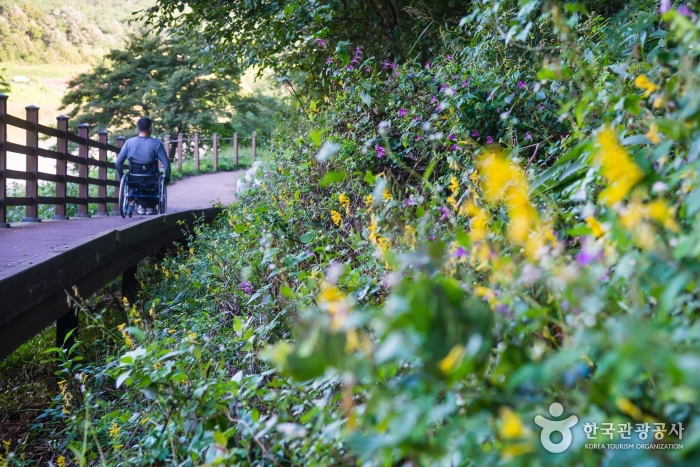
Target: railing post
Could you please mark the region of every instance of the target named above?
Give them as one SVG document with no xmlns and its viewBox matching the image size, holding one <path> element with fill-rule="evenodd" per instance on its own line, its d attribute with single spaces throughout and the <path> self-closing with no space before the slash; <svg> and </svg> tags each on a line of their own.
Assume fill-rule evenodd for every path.
<svg viewBox="0 0 700 467">
<path fill-rule="evenodd" d="M 64 178 L 67 174 L 67 166 L 68 144 L 67 134 L 68 130 L 68 123 L 69 117 L 62 115 L 57 118 L 57 130 L 64 132 L 64 136 L 57 138 L 57 152 L 63 153 L 63 159 L 56 162 L 56 174 Z M 58 220 L 67 220 L 66 211 L 66 198 L 67 194 L 65 178 L 60 181 L 55 183 L 55 196 L 63 200 L 54 206 L 54 215 L 51 219 Z"/>
<path fill-rule="evenodd" d="M 125 137 L 123 136 L 119 136 L 117 137 L 116 138 L 116 145 L 121 151 L 121 149 L 124 145 L 125 141 Z M 116 160 L 118 156 L 118 154 L 116 158 L 115 156 L 115 179 L 116 181 L 120 181 L 119 173 L 116 170 Z M 118 198 L 119 196 L 119 189 L 117 186 L 115 189 L 115 197 Z"/>
<path fill-rule="evenodd" d="M 218 136 L 215 132 L 212 137 L 213 153 L 213 171 L 216 172 L 218 171 Z"/>
<path fill-rule="evenodd" d="M 104 185 L 98 185 L 98 197 L 103 198 L 103 202 L 98 203 L 96 216 L 99 217 L 107 216 L 106 206 L 107 188 L 106 182 L 107 180 L 107 170 L 106 166 L 107 162 L 107 151 L 106 146 L 108 143 L 108 132 L 105 130 L 98 132 L 99 142 L 105 146 L 98 149 L 98 160 L 105 165 L 98 167 L 98 179 L 104 183 Z"/>
<path fill-rule="evenodd" d="M 7 210 L 4 203 L 7 195 L 6 190 L 6 180 L 5 176 L 6 164 L 6 152 L 5 145 L 7 133 L 7 126 L 3 118 L 0 122 L 0 228 L 7 228 L 11 226 L 7 223 Z M 8 96 L 0 93 L 0 113 L 4 117 L 7 113 L 7 102 Z"/>
<path fill-rule="evenodd" d="M 166 135 L 165 134 L 163 143 L 167 158 L 170 160 L 170 149 L 171 139 L 170 135 Z"/>
<path fill-rule="evenodd" d="M 254 130 L 252 133 L 252 161 L 255 161 L 256 157 L 256 133 Z"/>
<path fill-rule="evenodd" d="M 195 171 L 199 173 L 200 164 L 199 155 L 200 157 L 199 150 L 199 133 L 194 133 L 194 151 Z"/>
<path fill-rule="evenodd" d="M 239 159 L 239 149 L 238 138 L 238 134 L 239 133 L 235 132 L 233 138 L 233 147 L 234 167 L 238 169 Z"/>
<path fill-rule="evenodd" d="M 177 150 L 177 166 L 178 172 L 182 173 L 183 157 L 183 137 L 182 133 L 178 133 Z"/>
<path fill-rule="evenodd" d="M 36 150 L 38 146 L 38 132 L 36 126 L 38 123 L 38 107 L 31 105 L 26 107 L 26 121 L 33 124 L 33 130 L 26 130 L 26 146 L 30 148 L 35 148 L 32 155 L 26 155 L 26 167 L 25 172 L 32 175 L 31 179 L 26 181 L 25 196 L 34 199 L 33 205 L 26 206 L 25 215 L 21 222 L 40 222 L 38 215 L 38 206 L 37 202 L 38 192 L 38 156 Z"/>
<path fill-rule="evenodd" d="M 77 217 L 81 218 L 90 217 L 88 213 L 88 205 L 87 201 L 89 192 L 89 186 L 87 182 L 89 175 L 89 168 L 88 164 L 89 156 L 89 148 L 88 144 L 89 134 L 89 124 L 83 123 L 78 126 L 78 133 L 79 137 L 84 139 L 85 143 L 83 144 L 79 144 L 79 157 L 83 159 L 83 163 L 78 165 L 78 173 L 79 177 L 84 179 L 86 183 L 80 183 L 78 189 L 78 197 L 85 202 L 78 205 L 78 212 Z"/>
</svg>

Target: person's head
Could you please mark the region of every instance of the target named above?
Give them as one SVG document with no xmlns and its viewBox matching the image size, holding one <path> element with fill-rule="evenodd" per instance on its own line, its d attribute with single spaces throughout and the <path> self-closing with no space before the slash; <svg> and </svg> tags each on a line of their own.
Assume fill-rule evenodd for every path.
<svg viewBox="0 0 700 467">
<path fill-rule="evenodd" d="M 137 128 L 140 136 L 141 135 L 150 136 L 152 128 L 152 122 L 149 118 L 145 117 L 139 119 L 137 123 Z"/>
</svg>

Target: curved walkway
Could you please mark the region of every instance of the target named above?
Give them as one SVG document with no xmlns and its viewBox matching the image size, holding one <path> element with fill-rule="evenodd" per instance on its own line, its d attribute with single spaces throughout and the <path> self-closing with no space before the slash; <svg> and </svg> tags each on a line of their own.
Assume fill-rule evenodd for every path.
<svg viewBox="0 0 700 467">
<path fill-rule="evenodd" d="M 77 218 L 66 221 L 56 221 L 46 220 L 39 223 L 13 223 L 10 229 L 0 229 L 0 278 L 13 274 L 11 269 L 22 264 L 32 264 L 48 255 L 66 251 L 71 245 L 88 239 L 108 230 L 145 221 L 154 217 L 134 215 L 131 219 L 111 215 L 106 217 L 96 217 L 84 219 Z M 219 202 L 224 205 L 234 202 L 237 179 L 245 172 L 241 170 L 232 172 L 221 172 L 190 177 L 177 181 L 168 187 L 168 213 L 210 207 Z"/>
</svg>

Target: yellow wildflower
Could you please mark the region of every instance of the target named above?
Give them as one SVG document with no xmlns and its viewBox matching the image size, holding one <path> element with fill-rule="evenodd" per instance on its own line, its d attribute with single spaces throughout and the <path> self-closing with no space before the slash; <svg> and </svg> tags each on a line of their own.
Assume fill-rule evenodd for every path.
<svg viewBox="0 0 700 467">
<path fill-rule="evenodd" d="M 611 206 L 623 200 L 635 184 L 643 178 L 643 174 L 641 170 L 634 162 L 625 149 L 618 142 L 614 131 L 608 127 L 599 134 L 598 139 L 600 148 L 595 155 L 595 161 L 601 165 L 601 173 L 607 180 L 608 186 L 600 195 L 601 200 L 606 204 Z"/>
<path fill-rule="evenodd" d="M 404 240 L 407 245 L 412 249 L 414 249 L 417 243 L 416 235 L 416 231 L 415 230 L 412 226 L 408 225 L 405 228 L 404 236 Z"/>
<path fill-rule="evenodd" d="M 331 213 L 331 217 L 333 222 L 336 226 L 340 226 L 342 219 L 342 217 L 340 213 L 334 210 L 332 210 Z"/>
<path fill-rule="evenodd" d="M 652 93 L 658 89 L 658 86 L 649 80 L 649 78 L 644 74 L 637 76 L 634 82 L 635 86 L 645 91 L 644 97 L 648 97 Z"/>
<path fill-rule="evenodd" d="M 649 211 L 648 213 L 649 217 L 670 230 L 677 232 L 679 229 L 678 225 L 675 221 L 675 208 L 668 206 L 667 200 L 659 199 L 649 203 L 648 207 Z"/>
<path fill-rule="evenodd" d="M 487 212 L 483 209 L 478 207 L 474 202 L 470 201 L 462 204 L 459 213 L 460 215 L 469 216 L 471 220 L 471 239 L 476 242 L 477 242 L 485 238 L 488 232 L 487 228 L 489 217 Z"/>
<path fill-rule="evenodd" d="M 439 361 L 438 366 L 443 373 L 448 374 L 452 372 L 459 367 L 463 360 L 465 355 L 465 349 L 463 345 L 458 344 L 453 347 L 445 357 Z"/>
<path fill-rule="evenodd" d="M 376 222 L 376 217 L 372 213 L 370 225 L 369 224 L 368 229 L 370 233 L 368 237 L 369 241 L 376 245 L 376 240 L 378 237 L 377 233 L 378 225 L 377 220 Z"/>
<path fill-rule="evenodd" d="M 652 106 L 654 109 L 658 109 L 662 107 L 664 104 L 664 100 L 661 96 L 657 96 L 654 100 Z"/>
<path fill-rule="evenodd" d="M 114 421 L 112 421 L 109 429 L 109 433 L 110 437 L 115 438 L 119 435 L 120 429 L 119 425 Z"/>
<path fill-rule="evenodd" d="M 616 398 L 616 405 L 619 410 L 623 413 L 630 416 L 635 420 L 642 420 L 643 414 L 641 410 L 637 407 L 628 399 L 623 397 Z"/>
<path fill-rule="evenodd" d="M 367 208 L 371 208 L 373 203 L 373 196 L 371 193 L 364 198 L 364 203 Z"/>
<path fill-rule="evenodd" d="M 357 350 L 361 348 L 356 330 L 350 328 L 346 333 L 346 340 L 345 349 L 346 353 L 350 354 Z"/>
<path fill-rule="evenodd" d="M 337 331 L 343 324 L 349 308 L 349 304 L 347 299 L 347 295 L 341 291 L 329 282 L 324 280 L 321 285 L 321 291 L 317 297 L 317 303 L 319 307 L 329 313 L 331 317 L 331 326 L 334 331 Z"/>
<path fill-rule="evenodd" d="M 588 216 L 585 220 L 588 226 L 592 231 L 593 235 L 596 237 L 601 237 L 604 233 L 603 225 L 593 216 Z"/>
<path fill-rule="evenodd" d="M 344 193 L 341 193 L 338 198 L 339 202 L 343 207 L 348 215 L 349 215 L 350 198 Z"/>
<path fill-rule="evenodd" d="M 453 196 L 456 196 L 459 192 L 460 188 L 458 179 L 454 176 L 452 176 L 450 180 L 450 183 L 449 188 L 452 192 Z"/>
<path fill-rule="evenodd" d="M 446 201 L 449 203 L 456 212 L 458 208 L 457 203 L 457 202 L 453 196 L 449 196 Z"/>
<path fill-rule="evenodd" d="M 658 144 L 661 140 L 659 134 L 658 127 L 657 125 L 652 123 L 649 128 L 648 132 L 646 134 L 647 138 L 649 139 L 652 144 Z"/>
<path fill-rule="evenodd" d="M 57 463 L 57 467 L 65 467 L 66 463 L 66 459 L 65 457 L 61 455 L 62 456 L 58 456 L 56 461 Z"/>
<path fill-rule="evenodd" d="M 523 424 L 519 415 L 514 412 L 508 407 L 503 407 L 499 410 L 500 420 L 500 426 L 499 433 L 502 438 L 507 439 L 519 439 L 524 437 L 525 433 L 525 429 Z"/>
<path fill-rule="evenodd" d="M 377 243 L 378 247 L 383 251 L 381 252 L 386 252 L 391 246 L 391 240 L 385 237 L 378 237 L 377 239 Z"/>
<path fill-rule="evenodd" d="M 383 199 L 386 201 L 391 201 L 393 198 L 390 191 L 388 189 L 384 189 L 383 195 Z"/>
</svg>

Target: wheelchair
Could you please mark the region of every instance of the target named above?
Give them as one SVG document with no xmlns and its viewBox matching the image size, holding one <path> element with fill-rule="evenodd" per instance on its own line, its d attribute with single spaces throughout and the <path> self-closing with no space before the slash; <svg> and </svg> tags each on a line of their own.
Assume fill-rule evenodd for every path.
<svg viewBox="0 0 700 467">
<path fill-rule="evenodd" d="M 137 201 L 146 201 L 146 204 L 151 204 L 155 201 L 157 205 L 158 214 L 165 214 L 167 210 L 167 188 L 165 182 L 165 177 L 162 170 L 158 170 L 158 163 L 148 164 L 135 164 L 129 160 L 129 170 L 124 175 L 121 180 L 119 192 L 119 212 L 123 219 L 127 216 L 132 217 L 135 209 L 134 206 Z"/>
</svg>

